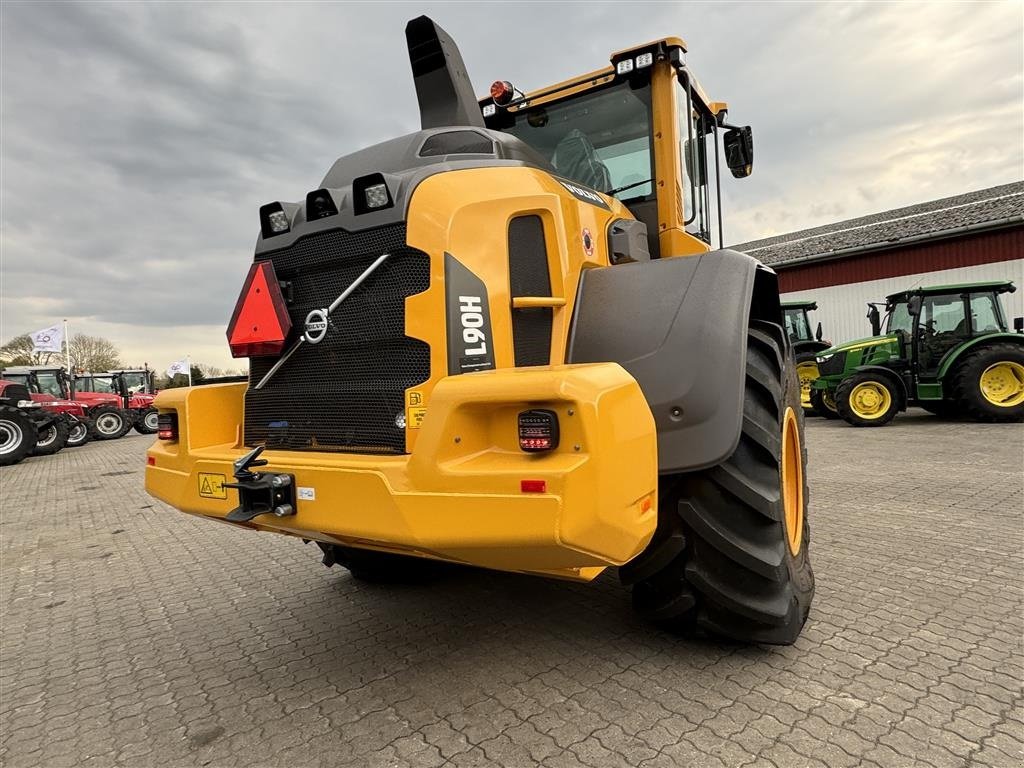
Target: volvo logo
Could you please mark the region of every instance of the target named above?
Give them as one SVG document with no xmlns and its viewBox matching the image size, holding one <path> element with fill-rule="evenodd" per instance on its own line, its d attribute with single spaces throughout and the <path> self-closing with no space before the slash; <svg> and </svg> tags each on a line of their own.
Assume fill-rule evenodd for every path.
<svg viewBox="0 0 1024 768">
<path fill-rule="evenodd" d="M 305 328 L 304 337 L 307 342 L 311 344 L 316 344 L 323 340 L 327 332 L 328 324 L 328 310 L 324 309 L 316 309 L 309 312 L 306 316 L 304 326 Z"/>
</svg>

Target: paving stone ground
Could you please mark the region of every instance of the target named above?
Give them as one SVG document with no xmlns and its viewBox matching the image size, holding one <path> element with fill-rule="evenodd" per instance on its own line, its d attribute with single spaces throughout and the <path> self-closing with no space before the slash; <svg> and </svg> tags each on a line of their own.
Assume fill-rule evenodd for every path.
<svg viewBox="0 0 1024 768">
<path fill-rule="evenodd" d="M 672 637 L 638 621 L 612 572 L 588 586 L 475 570 L 425 587 L 370 587 L 320 565 L 317 549 L 283 537 L 248 532 L 180 515 L 148 497 L 142 490 L 145 436 L 98 443 L 0 470 L 2 556 L 0 662 L 0 762 L 3 766 L 120 765 L 145 766 L 648 766 L 1019 766 L 1024 764 L 1024 599 L 1023 427 L 961 424 L 911 411 L 884 429 L 853 429 L 842 423 L 809 420 L 812 546 L 818 593 L 807 627 L 793 648 L 745 647 Z"/>
</svg>

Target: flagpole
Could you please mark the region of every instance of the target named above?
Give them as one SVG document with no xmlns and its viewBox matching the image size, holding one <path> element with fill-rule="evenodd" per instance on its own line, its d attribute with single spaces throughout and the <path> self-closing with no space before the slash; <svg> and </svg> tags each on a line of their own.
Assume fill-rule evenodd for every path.
<svg viewBox="0 0 1024 768">
<path fill-rule="evenodd" d="M 190 357 L 187 353 L 186 358 L 186 363 L 188 375 L 188 386 L 192 388 L 192 379 L 191 368 Z"/>
<path fill-rule="evenodd" d="M 68 334 L 68 325 L 66 317 L 63 321 L 64 331 L 64 339 L 66 358 L 66 363 L 68 375 L 72 375 L 70 359 L 70 338 Z"/>
</svg>

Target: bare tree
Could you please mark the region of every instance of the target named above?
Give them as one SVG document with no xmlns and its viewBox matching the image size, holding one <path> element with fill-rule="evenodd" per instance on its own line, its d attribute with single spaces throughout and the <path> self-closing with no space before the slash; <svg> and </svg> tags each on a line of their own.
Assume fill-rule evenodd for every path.
<svg viewBox="0 0 1024 768">
<path fill-rule="evenodd" d="M 0 347 L 0 362 L 5 366 L 38 365 L 46 364 L 51 361 L 51 357 L 58 354 L 51 352 L 34 352 L 31 335 L 25 334 L 13 338 L 5 344 Z"/>
<path fill-rule="evenodd" d="M 115 344 L 108 339 L 79 333 L 74 335 L 70 341 L 70 353 L 74 367 L 78 370 L 97 372 L 116 369 L 123 367 L 119 355 L 119 350 Z"/>
</svg>

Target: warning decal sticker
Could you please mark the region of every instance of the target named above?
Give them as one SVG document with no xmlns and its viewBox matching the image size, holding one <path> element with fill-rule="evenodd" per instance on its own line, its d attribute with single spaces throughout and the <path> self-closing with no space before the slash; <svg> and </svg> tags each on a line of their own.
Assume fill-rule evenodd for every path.
<svg viewBox="0 0 1024 768">
<path fill-rule="evenodd" d="M 226 478 L 224 474 L 206 473 L 199 473 L 198 477 L 199 487 L 199 495 L 206 498 L 221 499 L 227 499 L 227 493 L 224 485 Z"/>
</svg>

